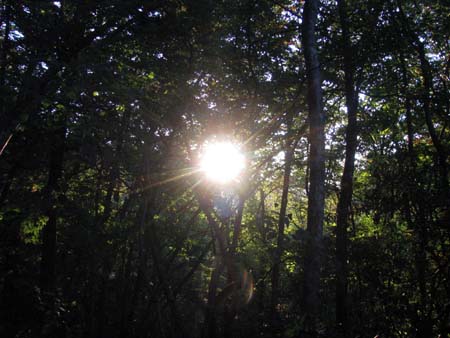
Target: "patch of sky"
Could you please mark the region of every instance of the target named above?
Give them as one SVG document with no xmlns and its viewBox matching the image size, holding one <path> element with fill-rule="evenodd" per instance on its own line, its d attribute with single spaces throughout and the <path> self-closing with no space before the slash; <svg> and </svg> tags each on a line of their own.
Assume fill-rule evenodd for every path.
<svg viewBox="0 0 450 338">
<path fill-rule="evenodd" d="M 276 164 L 280 164 L 284 163 L 285 156 L 285 152 L 284 151 L 280 151 L 278 154 L 273 157 L 273 159 Z"/>
<path fill-rule="evenodd" d="M 151 11 L 149 12 L 148 12 L 147 16 L 150 17 L 158 17 L 158 18 L 162 17 L 162 13 L 158 11 Z"/>
<path fill-rule="evenodd" d="M 10 40 L 15 41 L 19 40 L 23 38 L 24 38 L 24 36 L 20 31 L 16 30 L 12 30 L 12 32 L 11 30 L 8 36 Z"/>
<path fill-rule="evenodd" d="M 44 62 L 40 62 L 39 64 L 42 69 L 48 70 L 48 65 Z"/>
</svg>

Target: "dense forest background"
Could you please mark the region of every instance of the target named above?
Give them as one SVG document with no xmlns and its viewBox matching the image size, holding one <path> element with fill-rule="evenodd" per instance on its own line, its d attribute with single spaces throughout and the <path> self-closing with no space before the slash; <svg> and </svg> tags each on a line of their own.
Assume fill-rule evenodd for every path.
<svg viewBox="0 0 450 338">
<path fill-rule="evenodd" d="M 450 4 L 443 0 L 305 0 L 175 0 L 155 1 L 133 0 L 1 0 L 0 53 L 0 337 L 165 337 L 450 337 L 450 196 L 448 172 L 450 144 Z M 217 139 L 239 144 L 247 159 L 245 171 L 227 186 L 208 182 L 197 168 L 203 142 Z"/>
</svg>

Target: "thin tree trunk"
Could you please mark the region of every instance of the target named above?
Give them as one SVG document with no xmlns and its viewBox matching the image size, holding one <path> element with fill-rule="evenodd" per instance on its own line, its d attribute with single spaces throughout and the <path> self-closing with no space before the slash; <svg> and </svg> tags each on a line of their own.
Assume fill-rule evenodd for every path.
<svg viewBox="0 0 450 338">
<path fill-rule="evenodd" d="M 179 312 L 176 303 L 175 295 L 173 289 L 173 287 L 169 281 L 169 278 L 167 277 L 165 268 L 159 251 L 157 243 L 161 243 L 158 238 L 156 230 L 154 224 L 150 223 L 148 226 L 148 234 L 147 238 L 149 242 L 150 251 L 153 259 L 155 268 L 160 284 L 162 287 L 169 309 L 171 317 L 170 329 L 172 337 L 179 337 L 177 336 L 188 337 L 186 332 L 184 331 L 183 326 Z"/>
<path fill-rule="evenodd" d="M 419 38 L 418 34 L 411 28 L 407 17 L 402 8 L 402 1 L 398 0 L 399 17 L 410 45 L 418 53 L 422 79 L 422 102 L 426 125 L 433 145 L 436 151 L 437 155 L 436 165 L 439 170 L 442 206 L 446 210 L 446 214 L 443 218 L 443 222 L 447 224 L 450 211 L 449 207 L 450 199 L 450 193 L 448 181 L 448 169 L 447 164 L 448 152 L 442 144 L 433 122 L 432 101 L 432 97 L 434 90 L 432 69 L 426 55 L 425 44 Z M 429 299 L 426 280 L 427 273 L 427 259 L 426 248 L 428 244 L 427 223 L 425 214 L 420 205 L 418 212 L 416 224 L 420 227 L 416 230 L 417 242 L 415 257 L 415 261 L 420 299 L 420 310 L 415 324 L 417 337 L 426 337 L 431 336 L 432 331 L 431 314 L 431 310 L 428 305 Z M 409 147 L 411 163 L 414 169 L 414 159 L 413 144 L 411 143 Z M 404 77 L 406 77 L 406 66 L 404 66 Z M 403 79 L 404 83 L 408 79 Z M 408 129 L 408 133 L 412 133 Z M 408 124 L 412 123 L 407 121 Z"/>
<path fill-rule="evenodd" d="M 202 331 L 202 338 L 212 338 L 216 337 L 217 325 L 217 321 L 216 317 L 217 307 L 216 301 L 218 284 L 221 273 L 227 259 L 226 241 L 224 235 L 216 221 L 212 215 L 212 208 L 209 196 L 204 196 L 199 194 L 198 197 L 200 207 L 207 219 L 209 225 L 211 229 L 213 242 L 218 245 L 218 252 L 214 252 L 215 266 L 212 272 L 208 288 L 208 292 L 207 303 L 205 309 L 205 319 Z"/>
<path fill-rule="evenodd" d="M 127 253 L 124 253 L 122 268 L 122 288 L 120 296 L 120 305 L 121 311 L 120 316 L 118 337 L 120 338 L 127 337 L 128 333 L 127 323 L 129 307 L 129 295 L 131 291 L 130 281 L 131 279 L 131 268 L 134 252 L 134 246 L 135 244 L 131 239 L 128 244 L 129 248 Z"/>
<path fill-rule="evenodd" d="M 142 289 L 145 278 L 145 267 L 147 263 L 147 255 L 144 249 L 144 241 L 143 237 L 148 237 L 147 233 L 144 229 L 147 219 L 149 202 L 148 202 L 146 197 L 144 197 L 139 215 L 139 219 L 137 221 L 137 230 L 136 239 L 138 251 L 138 260 L 137 269 L 138 269 L 136 277 L 134 284 L 128 295 L 129 299 L 129 309 L 126 315 L 125 325 L 123 326 L 122 337 L 128 337 L 131 330 L 132 332 L 134 320 L 136 307 L 138 302 L 138 298 L 140 293 Z M 149 243 L 145 243 L 150 245 Z"/>
<path fill-rule="evenodd" d="M 48 314 L 53 317 L 53 311 L 55 292 L 55 282 L 57 231 L 57 221 L 58 215 L 57 200 L 60 189 L 59 184 L 60 177 L 62 176 L 64 156 L 65 140 L 65 127 L 59 127 L 54 133 L 50 139 L 51 143 L 50 148 L 48 181 L 45 190 L 45 214 L 47 217 L 47 221 L 43 228 L 42 233 L 41 267 L 40 276 L 40 285 L 43 298 L 46 309 L 42 324 L 42 330 L 41 332 L 43 336 L 54 334 L 48 327 L 43 329 L 52 322 L 52 318 L 48 318 Z"/>
<path fill-rule="evenodd" d="M 325 117 L 322 107 L 322 98 L 320 65 L 316 46 L 315 29 L 318 13 L 318 0 L 306 0 L 303 12 L 302 37 L 307 75 L 308 92 L 307 97 L 309 112 L 309 135 L 310 151 L 309 156 L 310 182 L 308 198 L 307 227 L 308 237 L 305 258 L 303 293 L 303 305 L 305 317 L 305 328 L 312 338 L 317 336 L 317 326 L 319 318 L 320 300 L 319 292 L 320 288 L 321 255 L 324 217 L 324 207 L 325 157 L 324 150 L 325 138 L 324 132 L 325 122 Z"/>
<path fill-rule="evenodd" d="M 432 115 L 431 105 L 432 101 L 430 96 L 433 89 L 431 67 L 427 58 L 426 57 L 423 44 L 419 42 L 418 50 L 422 73 L 424 87 L 423 100 L 423 107 L 425 114 L 425 119 L 428 131 L 430 135 L 434 148 L 436 149 L 438 161 L 437 165 L 440 171 L 441 181 L 441 188 L 443 192 L 444 201 L 448 202 L 450 197 L 448 181 L 448 174 L 447 161 L 448 155 L 445 148 L 443 146 L 434 126 Z"/>
<path fill-rule="evenodd" d="M 405 211 L 408 227 L 414 231 L 416 239 L 415 254 L 415 265 L 417 276 L 417 281 L 420 303 L 420 313 L 423 315 L 415 321 L 415 324 L 419 337 L 423 335 L 428 336 L 432 330 L 429 324 L 429 320 L 427 316 L 428 300 L 426 283 L 427 269 L 426 247 L 428 242 L 425 217 L 422 210 L 422 203 L 419 203 L 418 210 L 418 217 L 413 220 L 413 212 L 411 204 L 415 199 L 416 187 L 415 179 L 416 175 L 416 159 L 413 140 L 413 130 L 410 101 L 407 92 L 408 83 L 407 68 L 403 56 L 401 56 L 403 90 L 406 94 L 405 106 L 407 130 L 408 142 L 408 155 L 409 167 L 406 174 L 409 179 L 409 183 L 407 186 L 405 202 Z"/>
<path fill-rule="evenodd" d="M 45 213 L 48 219 L 42 231 L 42 250 L 41 273 L 40 279 L 41 281 L 41 287 L 43 292 L 53 292 L 55 277 L 56 240 L 57 206 L 56 208 L 57 199 L 57 195 L 59 191 L 59 186 L 58 182 L 62 174 L 64 154 L 65 132 L 65 128 L 59 128 L 55 133 L 51 139 L 49 165 L 48 181 L 45 191 Z"/>
<path fill-rule="evenodd" d="M 272 285 L 271 296 L 271 306 L 272 318 L 274 322 L 274 329 L 278 332 L 278 317 L 276 308 L 279 298 L 279 289 L 280 269 L 281 259 L 284 249 L 284 233 L 286 221 L 286 213 L 288 202 L 288 195 L 292 165 L 294 153 L 295 143 L 292 138 L 292 134 L 291 130 L 292 126 L 292 116 L 289 116 L 287 123 L 288 132 L 287 133 L 285 149 L 285 157 L 283 181 L 282 194 L 279 214 L 278 223 L 277 245 L 275 249 L 272 271 L 272 277 L 271 281 Z"/>
<path fill-rule="evenodd" d="M 265 223 L 265 193 L 263 189 L 260 189 L 260 202 L 258 207 L 257 222 L 257 226 L 260 233 L 264 242 L 265 242 L 266 238 Z"/>
<path fill-rule="evenodd" d="M 235 256 L 238 245 L 242 224 L 243 212 L 245 203 L 245 199 L 243 196 L 239 196 L 239 203 L 237 208 L 237 212 L 234 223 L 233 236 L 231 245 L 229 249 L 229 254 L 232 258 L 233 257 Z"/>
<path fill-rule="evenodd" d="M 4 89 L 3 86 L 5 85 L 7 60 L 8 52 L 10 47 L 10 43 L 9 36 L 11 28 L 11 22 L 10 18 L 11 8 L 8 1 L 4 1 L 1 22 L 5 24 L 5 28 L 3 38 L 3 42 L 0 51 L 0 89 L 2 94 Z M 1 101 L 0 110 L 1 108 L 0 114 L 4 114 L 4 111 L 6 108 L 3 101 L 3 97 L 0 96 Z"/>
<path fill-rule="evenodd" d="M 215 260 L 215 267 L 212 273 L 208 289 L 208 296 L 205 314 L 204 328 L 202 337 L 207 338 L 217 338 L 216 308 L 216 298 L 219 279 L 223 268 L 223 266 L 221 261 L 216 255 Z"/>
<path fill-rule="evenodd" d="M 7 199 L 10 189 L 14 179 L 18 166 L 14 165 L 9 171 L 4 181 L 2 186 L 0 188 L 0 209 Z"/>
<path fill-rule="evenodd" d="M 226 238 L 224 233 L 215 219 L 212 214 L 212 208 L 209 196 L 199 196 L 199 200 L 200 206 L 206 217 L 211 228 L 213 236 L 213 240 L 217 243 L 218 248 L 218 252 L 215 253 L 215 267 L 212 273 L 211 278 L 209 283 L 207 304 L 205 310 L 205 320 L 203 332 L 203 338 L 215 338 L 217 335 L 217 320 L 216 316 L 217 312 L 217 292 L 220 276 L 224 267 L 227 266 L 228 276 L 228 280 L 233 279 L 233 272 L 232 261 L 228 251 Z M 225 320 L 228 321 L 228 315 L 225 311 Z"/>
<path fill-rule="evenodd" d="M 227 256 L 229 261 L 234 262 L 236 261 L 236 252 L 238 245 L 242 224 L 243 213 L 245 202 L 245 198 L 243 194 L 239 197 L 239 202 L 236 216 L 234 221 L 234 225 L 232 242 L 228 250 Z M 224 338 L 229 338 L 233 337 L 233 329 L 234 319 L 236 315 L 236 309 L 231 305 L 226 304 L 224 311 Z M 233 263 L 228 264 L 228 271 L 227 284 L 229 285 L 234 282 L 236 277 L 237 272 Z"/>
<path fill-rule="evenodd" d="M 341 186 L 337 210 L 336 249 L 336 322 L 338 329 L 338 333 L 342 337 L 348 337 L 348 297 L 347 293 L 348 275 L 348 236 L 347 232 L 353 191 L 353 181 L 355 165 L 355 155 L 357 147 L 357 121 L 358 95 L 355 88 L 354 75 L 353 49 L 351 45 L 347 9 L 345 0 L 339 0 L 338 5 L 342 35 L 342 47 L 343 61 L 345 76 L 345 93 L 347 113 L 348 119 L 345 138 L 346 144 L 346 150 L 343 174 L 341 180 Z"/>
<path fill-rule="evenodd" d="M 409 97 L 408 88 L 408 84 L 407 67 L 405 61 L 405 57 L 402 55 L 400 55 L 400 59 L 402 71 L 402 80 L 403 90 L 405 94 L 405 111 L 407 128 L 408 146 L 408 153 L 411 166 L 415 166 L 414 156 L 414 152 L 413 137 L 414 139 L 413 131 L 413 127 L 411 111 L 411 101 Z"/>
<path fill-rule="evenodd" d="M 2 47 L 0 50 L 0 89 L 2 93 L 4 88 L 6 77 L 6 69 L 9 47 L 10 43 L 9 42 L 9 34 L 11 31 L 11 21 L 10 16 L 11 12 L 11 8 L 8 1 L 4 1 L 3 7 L 2 14 L 1 22 L 5 24 L 5 30 L 3 36 L 3 40 Z M 3 103 L 3 97 L 1 97 L 0 113 L 3 115 L 5 107 Z"/>
<path fill-rule="evenodd" d="M 420 67 L 422 75 L 423 91 L 422 96 L 423 108 L 425 116 L 425 120 L 430 137 L 437 154 L 437 165 L 439 169 L 441 182 L 441 188 L 443 199 L 443 204 L 447 211 L 450 200 L 450 192 L 448 180 L 448 165 L 447 167 L 448 152 L 442 144 L 433 122 L 432 105 L 432 98 L 431 96 L 434 91 L 432 68 L 428 59 L 427 58 L 424 43 L 419 38 L 416 32 L 412 30 L 409 24 L 408 18 L 404 12 L 402 6 L 402 1 L 398 0 L 399 16 L 405 30 L 406 36 L 412 48 L 415 49 L 419 57 Z"/>
</svg>

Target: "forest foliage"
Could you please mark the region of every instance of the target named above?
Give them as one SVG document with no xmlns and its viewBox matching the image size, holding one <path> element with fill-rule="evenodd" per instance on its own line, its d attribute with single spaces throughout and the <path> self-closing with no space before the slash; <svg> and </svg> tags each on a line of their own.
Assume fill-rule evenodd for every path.
<svg viewBox="0 0 450 338">
<path fill-rule="evenodd" d="M 447 1 L 375 0 L 219 0 L 126 0 L 63 0 L 59 1 L 1 0 L 0 13 L 0 337 L 115 337 L 119 338 L 174 337 L 450 337 L 450 190 L 449 186 L 450 116 L 450 6 Z M 199 170 L 199 157 L 206 141 L 225 140 L 238 144 L 246 158 L 246 169 L 229 184 L 213 184 Z"/>
</svg>

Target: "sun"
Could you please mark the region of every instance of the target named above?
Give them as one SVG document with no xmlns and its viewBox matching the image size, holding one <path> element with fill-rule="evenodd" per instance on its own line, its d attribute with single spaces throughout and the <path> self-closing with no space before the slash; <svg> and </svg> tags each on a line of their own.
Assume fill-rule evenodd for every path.
<svg viewBox="0 0 450 338">
<path fill-rule="evenodd" d="M 209 180 L 219 183 L 227 183 L 235 179 L 241 173 L 245 166 L 245 157 L 240 150 L 238 146 L 230 142 L 216 142 L 212 143 L 206 144 L 201 155 L 200 164 L 200 168 Z"/>
</svg>

